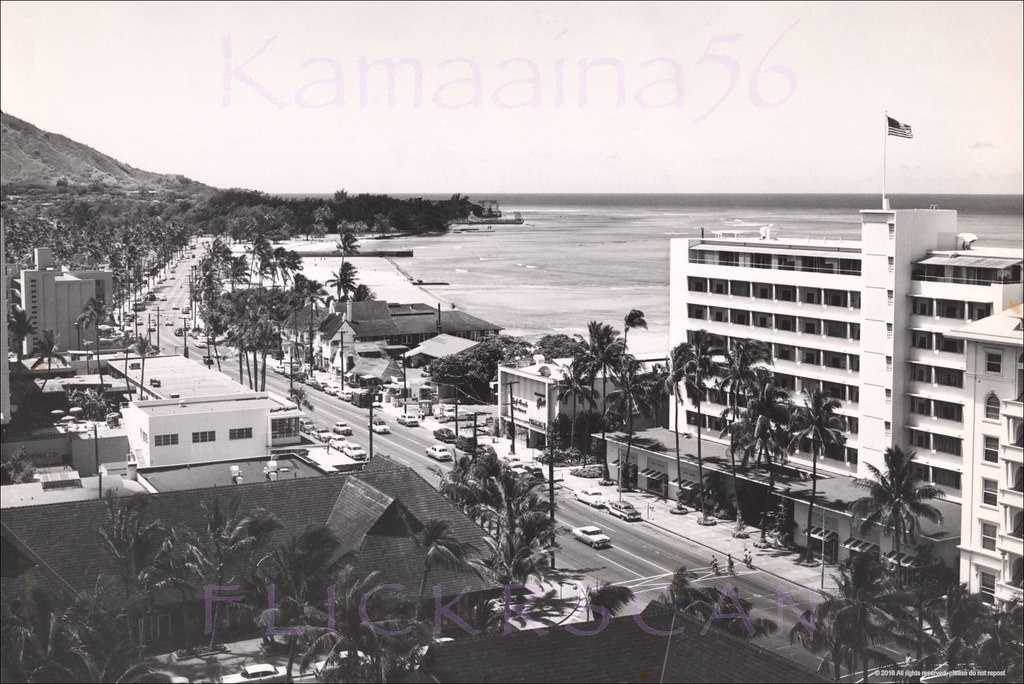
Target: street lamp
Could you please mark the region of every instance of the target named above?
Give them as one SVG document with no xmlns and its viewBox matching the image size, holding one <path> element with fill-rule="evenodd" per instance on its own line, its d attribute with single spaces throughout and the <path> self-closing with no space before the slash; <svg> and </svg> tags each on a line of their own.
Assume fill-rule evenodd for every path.
<svg viewBox="0 0 1024 684">
<path fill-rule="evenodd" d="M 182 315 L 183 324 L 183 328 L 184 356 L 186 359 L 189 358 L 189 349 L 188 342 L 189 332 L 188 321 L 188 317 Z"/>
<path fill-rule="evenodd" d="M 402 358 L 403 360 L 403 377 L 402 375 L 403 383 L 403 415 L 407 416 L 408 414 L 407 409 L 409 396 L 408 396 L 407 373 L 407 352 L 403 352 Z M 475 421 L 474 426 L 475 428 Z"/>
</svg>

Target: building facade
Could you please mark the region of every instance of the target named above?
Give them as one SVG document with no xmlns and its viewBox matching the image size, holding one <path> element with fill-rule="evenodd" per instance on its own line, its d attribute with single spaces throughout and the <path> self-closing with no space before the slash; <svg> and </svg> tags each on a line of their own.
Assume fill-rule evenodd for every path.
<svg viewBox="0 0 1024 684">
<path fill-rule="evenodd" d="M 33 353 L 37 337 L 47 330 L 53 330 L 61 350 L 80 349 L 87 346 L 93 336 L 75 325 L 90 298 L 110 306 L 113 293 L 113 274 L 106 271 L 81 271 L 59 270 L 54 267 L 52 253 L 49 248 L 36 248 L 34 252 L 35 269 L 21 270 L 19 283 L 22 306 L 35 327 L 36 333 L 27 335 L 23 343 L 23 354 L 28 355 Z"/>
<path fill-rule="evenodd" d="M 8 296 L 9 283 L 6 250 L 5 227 L 0 221 L 0 425 L 5 425 L 10 422 L 11 416 L 9 363 L 8 358 L 8 324 L 7 317 L 9 309 Z"/>
<path fill-rule="evenodd" d="M 979 593 L 996 602 L 1003 603 L 1023 599 L 1022 584 L 1024 576 L 1024 449 L 1024 346 L 1020 305 L 963 327 L 950 336 L 966 343 L 966 389 L 965 418 L 973 428 L 968 437 L 968 451 L 973 457 L 965 459 L 963 477 L 962 534 L 960 548 L 960 577 L 973 593 Z"/>
</svg>

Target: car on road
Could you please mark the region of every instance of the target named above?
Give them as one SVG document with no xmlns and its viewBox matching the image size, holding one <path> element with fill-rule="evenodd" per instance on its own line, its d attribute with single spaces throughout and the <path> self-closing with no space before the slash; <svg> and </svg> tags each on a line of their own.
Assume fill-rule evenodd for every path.
<svg viewBox="0 0 1024 684">
<path fill-rule="evenodd" d="M 350 442 L 343 437 L 332 437 L 328 443 L 329 448 L 338 450 L 339 451 L 343 451 L 344 447 Z"/>
<path fill-rule="evenodd" d="M 348 443 L 341 448 L 342 453 L 354 460 L 366 460 L 367 454 L 365 450 L 357 444 L 350 442 L 346 442 Z"/>
<path fill-rule="evenodd" d="M 412 414 L 400 414 L 397 418 L 397 422 L 401 425 L 409 427 L 419 427 L 419 416 Z"/>
<path fill-rule="evenodd" d="M 177 337 L 183 337 L 184 333 L 183 329 L 179 328 L 178 328 L 174 330 L 173 334 Z"/>
<path fill-rule="evenodd" d="M 602 490 L 595 488 L 583 488 L 575 493 L 576 500 L 596 508 L 603 508 L 608 504 Z"/>
<path fill-rule="evenodd" d="M 317 439 L 323 442 L 327 442 L 332 436 L 332 433 L 326 428 L 317 428 L 314 435 Z"/>
<path fill-rule="evenodd" d="M 371 429 L 376 433 L 381 434 L 388 434 L 391 432 L 389 427 L 387 423 L 382 419 L 376 418 L 378 419 L 374 419 Z"/>
<path fill-rule="evenodd" d="M 170 327 L 174 325 L 174 322 L 171 320 L 167 320 L 164 324 L 165 327 Z"/>
<path fill-rule="evenodd" d="M 495 450 L 492 446 L 488 445 L 478 445 L 476 449 L 476 455 L 479 457 L 497 458 L 497 454 Z"/>
<path fill-rule="evenodd" d="M 579 541 L 588 545 L 595 549 L 611 547 L 611 540 L 599 527 L 592 525 L 573 528 L 571 532 L 572 536 Z"/>
<path fill-rule="evenodd" d="M 612 501 L 607 503 L 606 508 L 610 514 L 623 520 L 629 522 L 642 521 L 642 514 L 632 504 L 625 502 Z"/>
<path fill-rule="evenodd" d="M 352 395 L 352 389 L 340 389 L 337 394 L 338 398 L 344 401 L 351 401 Z"/>
<path fill-rule="evenodd" d="M 304 417 L 300 419 L 300 432 L 308 434 L 314 434 L 316 430 L 315 424 L 309 419 Z"/>
<path fill-rule="evenodd" d="M 338 421 L 332 426 L 331 430 L 334 434 L 341 435 L 352 435 L 353 433 L 352 427 L 347 423 L 343 421 Z"/>
<path fill-rule="evenodd" d="M 251 664 L 245 666 L 236 674 L 225 676 L 220 680 L 225 684 L 233 684 L 245 682 L 261 682 L 284 681 L 286 674 L 284 669 L 267 663 Z"/>
<path fill-rule="evenodd" d="M 337 396 L 337 389 L 335 386 L 328 384 L 324 384 L 322 390 L 326 394 L 329 396 Z"/>
<path fill-rule="evenodd" d="M 453 443 L 456 441 L 457 437 L 453 430 L 449 428 L 439 428 L 433 432 L 433 437 L 441 442 L 448 443 Z"/>
<path fill-rule="evenodd" d="M 176 311 L 180 309 L 181 308 L 177 305 L 175 305 L 171 307 L 171 309 Z"/>
<path fill-rule="evenodd" d="M 322 391 L 323 389 L 323 385 L 315 379 L 309 379 L 304 383 L 310 388 Z"/>
<path fill-rule="evenodd" d="M 153 333 L 151 332 L 156 332 L 157 330 L 155 326 L 149 326 L 147 330 L 148 332 Z"/>
<path fill-rule="evenodd" d="M 199 339 L 197 339 L 194 343 L 195 346 L 200 349 L 204 349 L 208 348 L 208 344 L 203 340 Z"/>
<path fill-rule="evenodd" d="M 453 458 L 450 448 L 444 445 L 434 445 L 427 448 L 425 452 L 427 456 L 439 461 L 449 461 Z"/>
</svg>

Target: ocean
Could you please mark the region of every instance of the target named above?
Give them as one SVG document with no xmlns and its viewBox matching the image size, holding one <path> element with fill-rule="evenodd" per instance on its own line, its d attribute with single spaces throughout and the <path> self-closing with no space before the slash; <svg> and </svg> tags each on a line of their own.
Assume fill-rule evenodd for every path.
<svg viewBox="0 0 1024 684">
<path fill-rule="evenodd" d="M 505 327 L 505 333 L 535 338 L 547 333 L 582 334 L 591 320 L 609 323 L 621 331 L 624 316 L 633 308 L 644 312 L 649 330 L 630 331 L 630 346 L 636 353 L 665 352 L 669 325 L 669 239 L 699 236 L 701 229 L 754 229 L 769 224 L 780 237 L 808 235 L 859 238 L 860 209 L 880 207 L 879 195 L 489 195 L 471 196 L 471 200 L 496 199 L 506 214 L 519 210 L 525 219 L 524 225 L 497 225 L 490 231 L 460 232 L 443 236 L 399 238 L 387 241 L 386 249 L 414 249 L 415 257 L 395 261 L 415 279 L 449 284 L 425 287 L 433 294 L 472 314 Z M 893 208 L 937 208 L 958 210 L 958 230 L 979 235 L 978 245 L 1020 247 L 1024 230 L 1024 199 L 1020 196 L 893 196 L 889 197 Z M 363 241 L 367 250 L 374 243 Z"/>
</svg>

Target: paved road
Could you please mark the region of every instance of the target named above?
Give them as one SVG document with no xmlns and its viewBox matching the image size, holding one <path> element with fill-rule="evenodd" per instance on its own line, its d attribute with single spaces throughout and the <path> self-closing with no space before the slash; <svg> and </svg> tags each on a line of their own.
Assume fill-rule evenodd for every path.
<svg viewBox="0 0 1024 684">
<path fill-rule="evenodd" d="M 632 588 L 637 597 L 635 610 L 662 594 L 676 569 L 684 566 L 697 574 L 697 584 L 734 585 L 738 595 L 753 602 L 755 616 L 777 620 L 779 616 L 779 594 L 791 598 L 795 608 L 784 602 L 783 623 L 779 634 L 757 640 L 763 647 L 777 651 L 813 669 L 820 660 L 799 646 L 789 645 L 788 632 L 796 621 L 796 611 L 811 607 L 812 592 L 780 580 L 764 572 L 748 569 L 739 563 L 737 576 L 712 576 L 708 567 L 713 550 L 697 544 L 651 524 L 646 518 L 668 515 L 665 507 L 644 511 L 645 522 L 627 523 L 575 500 L 571 492 L 560 487 L 556 488 L 559 548 L 555 554 L 557 568 L 577 576 L 580 584 L 616 583 Z M 438 478 L 434 470 L 450 467 L 450 463 L 437 463 L 424 454 L 425 448 L 436 443 L 427 427 L 407 428 L 386 416 L 393 433 L 385 435 L 373 434 L 373 451 L 379 457 L 385 455 L 413 469 L 429 482 L 436 485 Z M 353 435 L 347 438 L 370 449 L 369 411 L 305 386 L 312 408 L 303 412 L 320 426 L 329 428 L 336 421 L 344 421 L 353 427 Z M 172 270 L 172 277 L 157 292 L 168 300 L 160 303 L 162 310 L 177 306 L 181 309 L 187 306 L 187 279 L 190 263 L 185 261 Z M 598 524 L 614 540 L 612 549 L 595 550 L 573 539 L 568 529 L 585 524 Z M 271 371 L 267 375 L 266 390 L 288 397 L 289 380 Z M 229 349 L 222 349 L 221 371 L 238 380 L 237 354 Z M 165 329 L 163 354 L 183 350 L 183 339 L 173 337 L 173 326 Z M 189 340 L 190 358 L 199 362 L 208 351 L 195 347 L 195 340 Z M 720 608 L 726 615 L 735 609 L 727 603 Z M 570 584 L 563 587 L 566 594 L 575 590 Z M 724 556 L 718 552 L 719 560 L 724 566 Z"/>
</svg>

